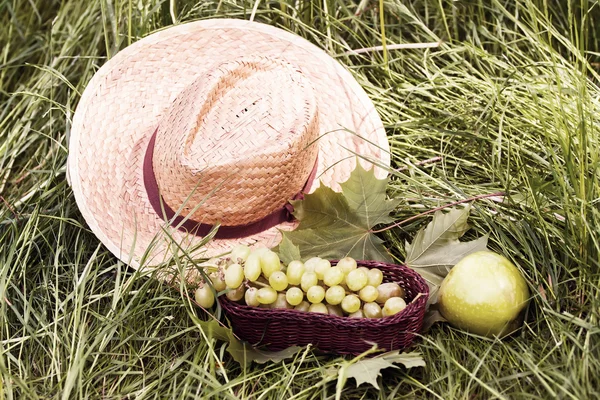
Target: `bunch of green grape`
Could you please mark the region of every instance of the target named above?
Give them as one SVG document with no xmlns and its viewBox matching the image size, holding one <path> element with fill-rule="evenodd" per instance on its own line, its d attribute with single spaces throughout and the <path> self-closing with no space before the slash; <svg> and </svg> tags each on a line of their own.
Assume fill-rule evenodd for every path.
<svg viewBox="0 0 600 400">
<path fill-rule="evenodd" d="M 353 258 L 345 257 L 334 266 L 326 259 L 314 257 L 304 262 L 296 260 L 284 267 L 276 253 L 266 248 L 251 249 L 244 245 L 237 245 L 231 252 L 230 257 L 209 263 L 209 278 L 214 289 L 218 292 L 226 290 L 226 295 L 229 300 L 255 307 L 287 309 L 355 318 L 379 318 L 394 315 L 404 310 L 406 306 L 404 290 L 396 283 L 383 283 L 383 273 L 377 268 L 358 267 L 357 263 Z M 201 284 L 196 291 L 195 300 L 201 307 L 208 308 L 213 307 L 215 300 L 214 294 L 209 285 Z"/>
</svg>

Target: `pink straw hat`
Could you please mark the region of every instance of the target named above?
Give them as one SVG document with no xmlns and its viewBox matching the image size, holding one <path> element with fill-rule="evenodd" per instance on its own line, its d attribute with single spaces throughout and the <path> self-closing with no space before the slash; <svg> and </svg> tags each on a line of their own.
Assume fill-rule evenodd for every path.
<svg viewBox="0 0 600 400">
<path fill-rule="evenodd" d="M 339 191 L 339 183 L 347 180 L 359 157 L 364 167 L 376 166 L 376 176 L 383 178 L 390 163 L 388 141 L 380 119 L 370 99 L 350 73 L 322 50 L 298 36 L 268 25 L 240 20 L 214 19 L 179 25 L 153 34 L 128 47 L 104 64 L 91 80 L 82 96 L 74 116 L 69 145 L 68 176 L 81 212 L 92 230 L 108 249 L 120 259 L 136 268 L 141 264 L 156 265 L 167 260 L 177 248 L 190 249 L 194 256 L 210 257 L 225 253 L 237 244 L 272 247 L 278 244 L 282 230 L 292 230 L 296 225 L 286 207 L 289 200 L 315 190 L 321 183 Z M 212 241 L 205 238 L 215 224 L 221 225 Z"/>
</svg>

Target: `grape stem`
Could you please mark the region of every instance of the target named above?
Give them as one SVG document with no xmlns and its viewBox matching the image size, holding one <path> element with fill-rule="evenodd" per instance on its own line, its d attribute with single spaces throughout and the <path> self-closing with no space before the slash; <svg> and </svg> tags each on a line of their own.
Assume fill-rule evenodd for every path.
<svg viewBox="0 0 600 400">
<path fill-rule="evenodd" d="M 271 286 L 262 282 L 256 281 L 251 282 L 247 280 L 245 280 L 244 285 L 248 288 L 253 287 L 253 285 L 255 285 L 254 287 L 258 286 L 261 287 L 269 287 Z"/>
<path fill-rule="evenodd" d="M 497 192 L 489 194 L 484 194 L 453 202 L 445 205 L 434 208 L 411 217 L 393 224 L 384 228 L 370 232 L 373 233 L 380 233 L 394 228 L 405 224 L 421 217 L 435 212 L 446 208 L 465 203 L 487 198 L 496 197 L 501 197 L 506 194 L 503 192 Z"/>
</svg>

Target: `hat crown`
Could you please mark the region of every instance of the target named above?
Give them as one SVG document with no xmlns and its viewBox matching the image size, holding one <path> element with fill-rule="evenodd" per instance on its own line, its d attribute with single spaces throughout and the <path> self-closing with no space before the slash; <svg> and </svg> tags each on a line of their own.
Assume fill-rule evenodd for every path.
<svg viewBox="0 0 600 400">
<path fill-rule="evenodd" d="M 247 57 L 217 65 L 199 77 L 179 94 L 159 123 L 153 155 L 153 169 L 161 196 L 170 208 L 182 215 L 206 224 L 220 223 L 226 226 L 240 226 L 256 222 L 280 209 L 303 188 L 315 164 L 318 150 L 316 140 L 319 134 L 318 111 L 313 88 L 302 72 L 287 62 L 272 57 Z"/>
</svg>

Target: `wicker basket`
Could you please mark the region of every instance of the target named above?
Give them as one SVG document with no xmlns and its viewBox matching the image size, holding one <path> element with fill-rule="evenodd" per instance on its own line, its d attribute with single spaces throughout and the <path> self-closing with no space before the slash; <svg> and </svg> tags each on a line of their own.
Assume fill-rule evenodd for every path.
<svg viewBox="0 0 600 400">
<path fill-rule="evenodd" d="M 426 283 L 420 275 L 408 267 L 372 261 L 357 261 L 358 265 L 370 268 L 379 268 L 384 276 L 383 282 L 396 282 L 406 291 L 407 308 L 394 316 L 377 319 L 357 319 L 283 309 L 266 309 L 242 305 L 228 300 L 224 295 L 219 298 L 220 303 L 230 321 L 237 336 L 253 345 L 273 350 L 280 350 L 291 346 L 312 344 L 322 351 L 343 354 L 359 354 L 369 349 L 375 343 L 382 349 L 391 350 L 402 349 L 411 345 L 422 326 L 429 290 Z M 412 301 L 419 293 L 423 294 L 413 302 Z M 336 261 L 330 263 L 335 266 Z"/>
</svg>

